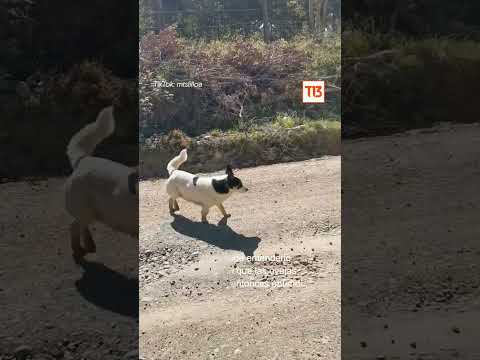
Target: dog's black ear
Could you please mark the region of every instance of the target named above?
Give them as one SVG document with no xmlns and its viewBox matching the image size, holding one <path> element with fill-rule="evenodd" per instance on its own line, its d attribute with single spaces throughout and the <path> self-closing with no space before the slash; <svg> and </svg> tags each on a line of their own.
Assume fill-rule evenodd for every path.
<svg viewBox="0 0 480 360">
<path fill-rule="evenodd" d="M 232 168 L 230 165 L 227 165 L 226 169 L 226 173 L 229 177 L 233 177 L 234 176 Z"/>
</svg>

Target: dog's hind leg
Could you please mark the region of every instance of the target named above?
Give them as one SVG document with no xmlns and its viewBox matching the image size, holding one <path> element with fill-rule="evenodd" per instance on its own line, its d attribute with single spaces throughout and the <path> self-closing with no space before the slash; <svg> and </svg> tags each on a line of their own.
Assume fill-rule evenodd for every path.
<svg viewBox="0 0 480 360">
<path fill-rule="evenodd" d="M 88 226 L 86 226 L 82 228 L 82 235 L 85 247 L 85 251 L 88 253 L 95 253 L 96 251 L 96 245 L 94 241 Z"/>
<path fill-rule="evenodd" d="M 178 203 L 176 199 L 174 199 L 174 204 L 173 202 L 174 208 L 175 211 L 179 211 L 180 209 Z"/>
<path fill-rule="evenodd" d="M 228 214 L 225 209 L 223 205 L 224 204 L 218 204 L 217 206 L 218 208 L 221 212 L 224 217 L 227 218 L 231 217 L 231 214 Z"/>
<path fill-rule="evenodd" d="M 75 221 L 70 225 L 71 247 L 73 252 L 73 256 L 74 260 L 78 263 L 84 257 L 86 253 L 85 249 L 81 246 L 80 239 L 81 241 L 81 228 L 80 224 L 76 221 Z"/>
<path fill-rule="evenodd" d="M 208 223 L 207 216 L 209 212 L 209 208 L 207 207 L 202 207 L 201 214 L 202 222 L 204 223 Z"/>
</svg>

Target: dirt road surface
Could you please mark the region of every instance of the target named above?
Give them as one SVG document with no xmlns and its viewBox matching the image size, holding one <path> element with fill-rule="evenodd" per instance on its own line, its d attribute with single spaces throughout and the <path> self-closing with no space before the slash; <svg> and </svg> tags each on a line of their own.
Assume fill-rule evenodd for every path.
<svg viewBox="0 0 480 360">
<path fill-rule="evenodd" d="M 164 188 L 164 180 L 143 181 L 140 187 L 140 355 L 145 360 L 174 359 L 340 359 L 340 157 L 326 157 L 308 161 L 259 167 L 239 170 L 236 174 L 251 191 L 243 194 L 236 194 L 225 203 L 226 211 L 232 214 L 227 224 L 221 222 L 221 213 L 213 208 L 209 215 L 210 224 L 201 224 L 199 207 L 179 200 L 180 212 L 176 217 L 169 216 L 167 198 Z M 246 256 L 255 256 L 253 264 Z"/>
<path fill-rule="evenodd" d="M 364 360 L 377 359 L 471 359 L 480 359 L 480 345 L 478 341 L 480 310 L 480 227 L 479 214 L 480 194 L 478 187 L 480 180 L 480 125 L 443 125 L 433 128 L 412 131 L 398 135 L 348 141 L 343 142 L 342 167 L 342 263 L 346 265 L 342 269 L 342 356 L 346 359 Z"/>
<path fill-rule="evenodd" d="M 138 316 L 137 275 L 138 267 L 137 240 L 115 232 L 99 224 L 92 227 L 93 237 L 97 244 L 97 254 L 89 255 L 83 267 L 75 264 L 71 256 L 69 226 L 72 220 L 65 211 L 63 187 L 66 178 L 53 178 L 45 180 L 15 182 L 0 184 L 0 255 L 0 360 L 18 359 L 51 360 L 55 359 L 116 360 L 132 360 L 138 357 L 137 348 Z"/>
</svg>

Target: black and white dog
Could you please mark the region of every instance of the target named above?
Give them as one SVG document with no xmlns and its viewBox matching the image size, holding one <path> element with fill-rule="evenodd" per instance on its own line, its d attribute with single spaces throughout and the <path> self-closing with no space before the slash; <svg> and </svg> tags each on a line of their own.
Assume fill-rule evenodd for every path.
<svg viewBox="0 0 480 360">
<path fill-rule="evenodd" d="M 169 175 L 166 185 L 166 190 L 169 196 L 169 210 L 172 215 L 179 210 L 177 199 L 180 198 L 198 205 L 202 207 L 201 214 L 202 222 L 207 222 L 207 216 L 211 207 L 216 206 L 221 212 L 225 219 L 232 215 L 226 213 L 223 202 L 236 192 L 245 192 L 249 190 L 244 187 L 241 180 L 234 176 L 232 168 L 227 165 L 226 175 L 214 176 L 198 176 L 178 169 L 183 163 L 187 161 L 187 150 L 183 149 L 178 156 L 174 158 L 168 163 L 167 168 Z"/>
<path fill-rule="evenodd" d="M 87 125 L 72 137 L 67 148 L 67 152 L 73 171 L 65 184 L 66 208 L 74 220 L 70 226 L 71 244 L 74 259 L 78 262 L 88 253 L 96 252 L 96 246 L 88 226 L 97 221 L 102 223 L 115 230 L 137 237 L 138 233 L 138 173 L 137 169 L 104 158 L 96 157 L 91 155 L 98 144 L 113 133 L 115 128 L 115 123 L 112 106 L 103 109 L 98 115 L 96 121 Z M 83 238 L 83 247 L 80 243 Z"/>
</svg>

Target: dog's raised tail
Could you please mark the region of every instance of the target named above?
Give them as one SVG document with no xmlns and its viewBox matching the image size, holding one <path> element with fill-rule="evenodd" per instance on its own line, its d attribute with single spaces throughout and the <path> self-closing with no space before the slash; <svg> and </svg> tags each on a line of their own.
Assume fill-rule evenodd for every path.
<svg viewBox="0 0 480 360">
<path fill-rule="evenodd" d="M 109 106 L 100 111 L 96 119 L 96 121 L 87 125 L 74 135 L 67 146 L 67 154 L 71 164 L 72 168 L 75 168 L 83 157 L 91 155 L 98 144 L 113 133 L 115 128 L 115 122 L 113 114 L 113 106 Z"/>
<path fill-rule="evenodd" d="M 187 149 L 182 149 L 184 150 L 181 150 L 180 154 L 175 157 L 169 162 L 167 166 L 167 170 L 169 174 L 170 175 L 176 170 L 185 162 L 186 162 L 188 157 L 187 153 Z"/>
</svg>

